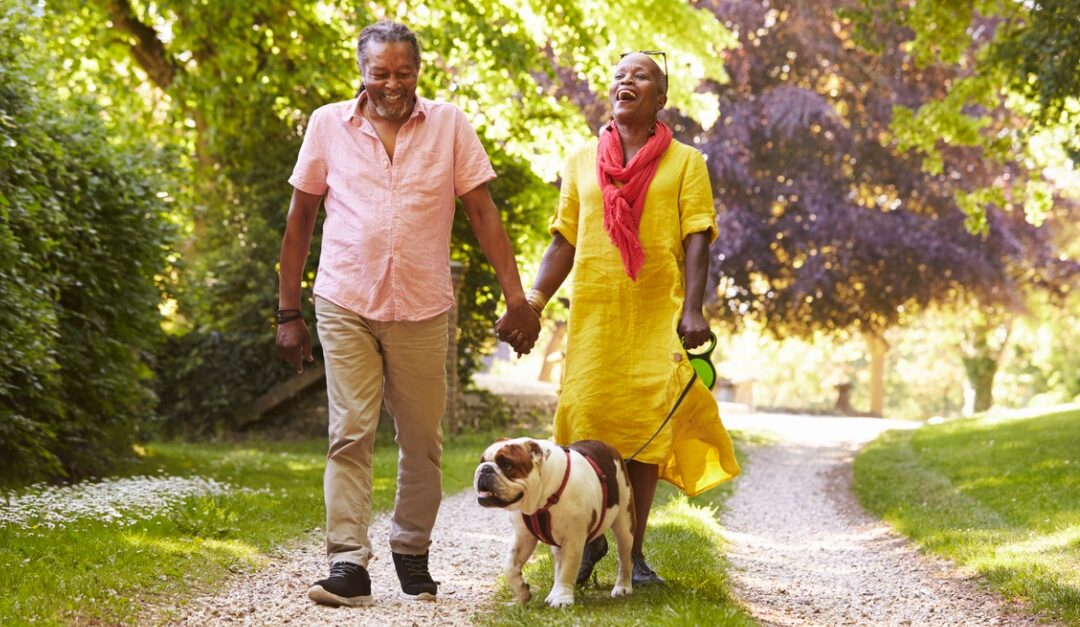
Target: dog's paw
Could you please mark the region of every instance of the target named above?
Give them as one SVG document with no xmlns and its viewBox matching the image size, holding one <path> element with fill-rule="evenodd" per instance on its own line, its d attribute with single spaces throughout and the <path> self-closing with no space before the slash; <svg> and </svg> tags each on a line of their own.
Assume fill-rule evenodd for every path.
<svg viewBox="0 0 1080 627">
<path fill-rule="evenodd" d="M 632 587 L 628 586 L 620 586 L 616 585 L 611 592 L 611 597 L 616 597 L 630 595 L 632 592 Z"/>
<path fill-rule="evenodd" d="M 546 601 L 547 605 L 554 608 L 571 607 L 574 602 L 573 596 L 565 596 L 555 597 L 549 596 Z"/>
<path fill-rule="evenodd" d="M 517 599 L 519 603 L 524 604 L 528 602 L 532 597 L 531 589 L 528 583 L 524 583 L 520 589 L 516 590 Z"/>
</svg>

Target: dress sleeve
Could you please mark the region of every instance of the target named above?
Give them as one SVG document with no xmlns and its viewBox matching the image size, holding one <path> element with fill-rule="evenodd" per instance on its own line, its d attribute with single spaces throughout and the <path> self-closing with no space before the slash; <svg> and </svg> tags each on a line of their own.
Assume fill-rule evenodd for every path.
<svg viewBox="0 0 1080 627">
<path fill-rule="evenodd" d="M 577 178 L 577 153 L 574 153 L 567 161 L 563 169 L 558 205 L 549 228 L 550 234 L 560 233 L 572 246 L 577 247 L 577 242 L 579 207 L 579 200 Z"/>
<path fill-rule="evenodd" d="M 323 127 L 323 118 L 326 113 L 325 109 L 317 109 L 311 115 L 293 171 L 288 181 L 293 187 L 301 191 L 319 196 L 324 195 L 328 191 L 327 178 L 328 171 L 325 129 Z"/>
<path fill-rule="evenodd" d="M 455 117 L 454 166 L 454 180 L 455 196 L 459 197 L 471 191 L 480 185 L 496 178 L 496 174 L 485 150 L 475 130 L 461 111 L 457 109 Z"/>
<path fill-rule="evenodd" d="M 694 150 L 689 160 L 679 193 L 679 208 L 682 240 L 694 232 L 709 231 L 709 242 L 712 243 L 719 236 L 716 221 L 716 211 L 713 200 L 709 175 L 705 161 L 701 154 Z"/>
</svg>

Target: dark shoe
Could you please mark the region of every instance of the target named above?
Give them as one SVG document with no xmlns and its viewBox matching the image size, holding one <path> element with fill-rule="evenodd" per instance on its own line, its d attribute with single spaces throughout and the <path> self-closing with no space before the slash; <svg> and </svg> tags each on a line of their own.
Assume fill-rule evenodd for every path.
<svg viewBox="0 0 1080 627">
<path fill-rule="evenodd" d="M 587 581 L 592 574 L 595 566 L 608 552 L 608 544 L 605 536 L 601 535 L 585 545 L 579 570 L 576 581 L 576 585 L 580 585 Z"/>
<path fill-rule="evenodd" d="M 402 597 L 411 600 L 417 600 L 432 601 L 436 600 L 438 582 L 433 581 L 428 570 L 428 552 L 421 555 L 410 555 L 393 552 L 392 554 L 395 567 L 402 589 Z"/>
<path fill-rule="evenodd" d="M 654 572 L 645 562 L 643 555 L 633 555 L 632 582 L 634 587 L 649 585 L 662 584 L 667 582 Z"/>
<path fill-rule="evenodd" d="M 314 583 L 308 591 L 309 598 L 317 603 L 332 606 L 363 606 L 372 604 L 370 577 L 366 569 L 358 564 L 347 562 L 336 562 L 331 565 L 329 577 Z"/>
</svg>

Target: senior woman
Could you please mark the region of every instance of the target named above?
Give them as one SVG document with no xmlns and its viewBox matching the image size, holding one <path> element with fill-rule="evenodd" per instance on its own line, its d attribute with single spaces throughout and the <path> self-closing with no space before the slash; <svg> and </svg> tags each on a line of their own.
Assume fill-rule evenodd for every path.
<svg viewBox="0 0 1080 627">
<path fill-rule="evenodd" d="M 739 474 L 730 439 L 721 422 L 716 402 L 706 386 L 696 379 L 683 345 L 693 348 L 706 342 L 710 331 L 702 310 L 708 267 L 708 246 L 718 233 L 705 159 L 695 149 L 672 139 L 671 129 L 656 117 L 666 104 L 667 76 L 647 52 L 624 54 L 614 71 L 608 92 L 613 119 L 601 130 L 600 137 L 572 152 L 564 171 L 558 208 L 550 228 L 553 238 L 544 255 L 529 301 L 539 311 L 574 269 L 564 372 L 554 428 L 555 441 L 563 445 L 586 438 L 611 443 L 627 460 L 636 513 L 633 550 L 633 585 L 664 583 L 643 558 L 643 540 L 658 481 L 662 477 L 692 497 Z M 603 535 L 587 545 L 577 581 L 587 581 L 596 562 L 608 551 Z"/>
</svg>

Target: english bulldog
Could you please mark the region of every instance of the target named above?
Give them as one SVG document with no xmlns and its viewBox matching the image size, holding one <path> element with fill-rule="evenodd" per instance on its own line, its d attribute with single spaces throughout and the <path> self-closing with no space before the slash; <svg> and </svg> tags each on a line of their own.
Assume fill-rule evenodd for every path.
<svg viewBox="0 0 1080 627">
<path fill-rule="evenodd" d="M 551 545 L 554 565 L 554 584 L 546 600 L 549 606 L 560 607 L 573 604 L 576 577 L 586 543 L 612 529 L 618 548 L 618 575 L 610 596 L 616 597 L 632 593 L 631 560 L 634 521 L 632 493 L 624 461 L 616 450 L 600 441 L 584 439 L 564 448 L 549 441 L 524 438 L 497 441 L 485 450 L 474 476 L 474 485 L 480 506 L 507 509 L 515 531 L 504 562 L 504 574 L 520 603 L 528 602 L 532 594 L 522 575 L 522 568 L 534 551 L 539 540 Z"/>
</svg>

